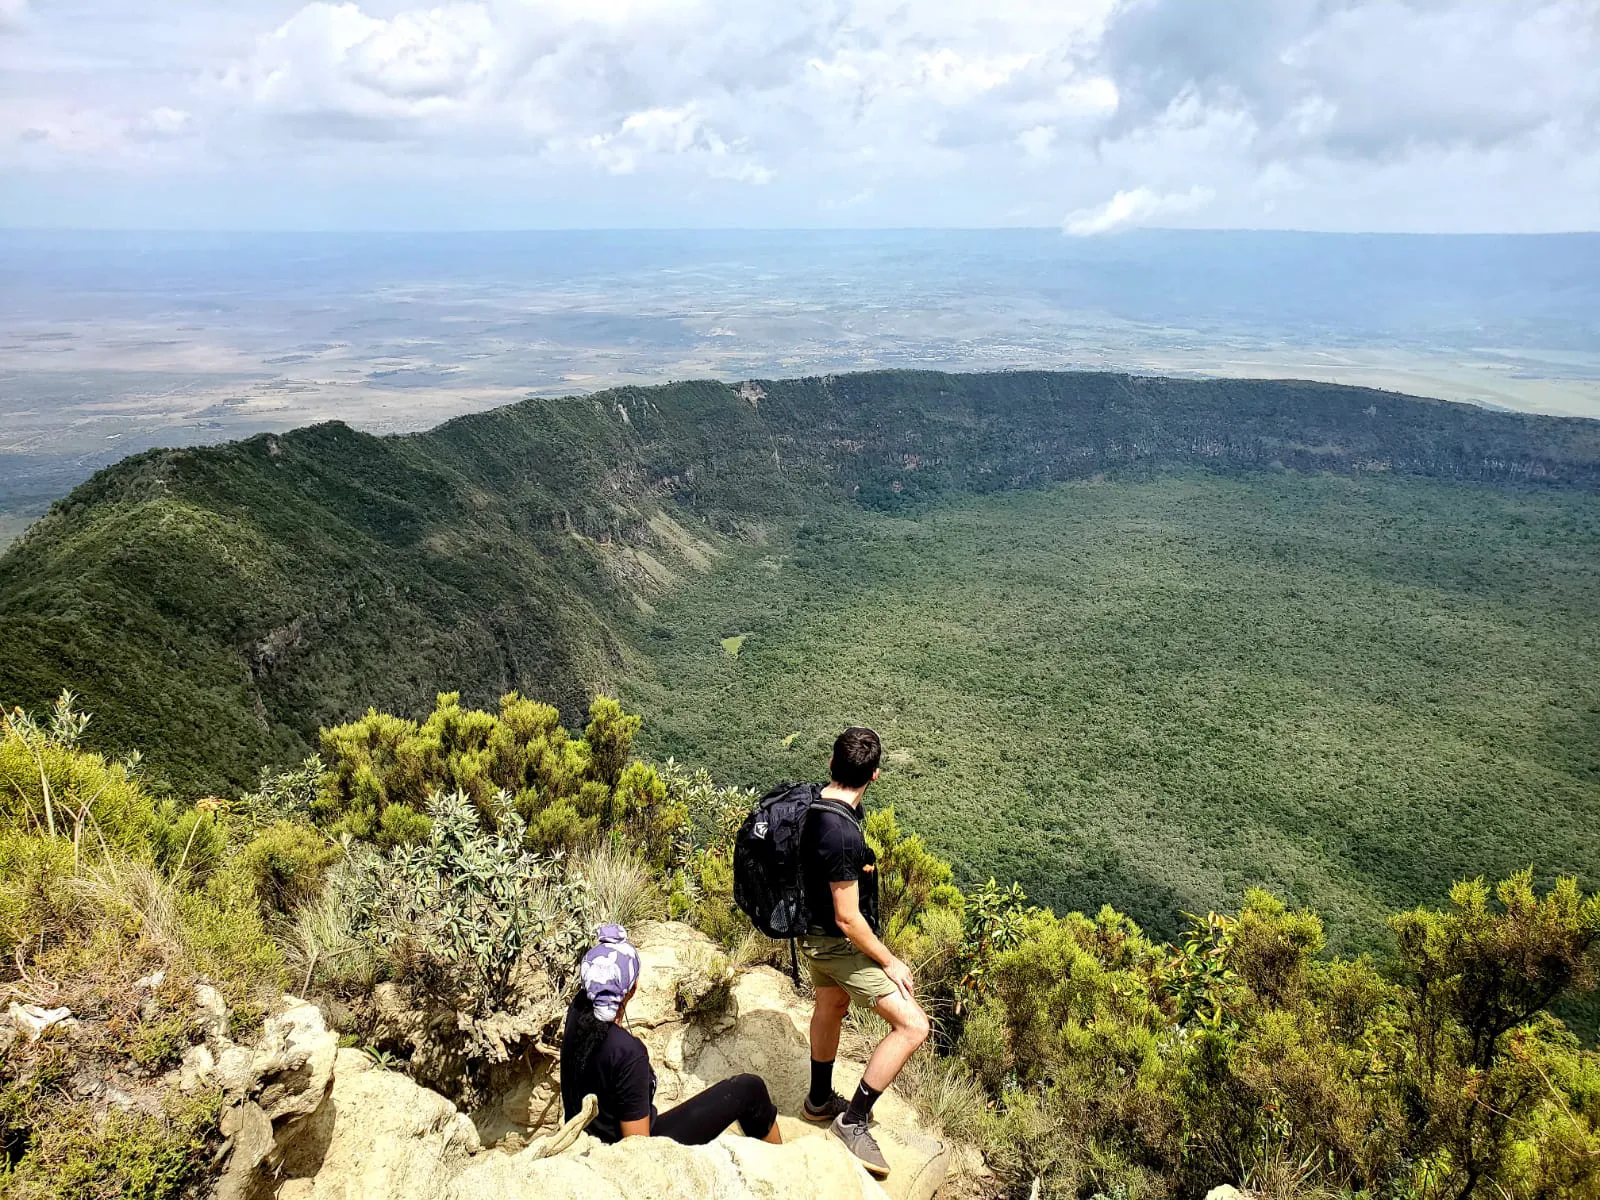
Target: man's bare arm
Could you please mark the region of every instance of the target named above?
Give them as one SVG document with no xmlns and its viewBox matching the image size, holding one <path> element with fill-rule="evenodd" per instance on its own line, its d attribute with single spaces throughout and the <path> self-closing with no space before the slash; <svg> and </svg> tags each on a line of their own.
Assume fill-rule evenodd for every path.
<svg viewBox="0 0 1600 1200">
<path fill-rule="evenodd" d="M 853 881 L 831 882 L 829 886 L 834 906 L 835 923 L 850 942 L 881 967 L 896 986 L 908 999 L 914 996 L 914 981 L 909 967 L 895 956 L 873 931 L 859 909 L 859 882 Z"/>
</svg>

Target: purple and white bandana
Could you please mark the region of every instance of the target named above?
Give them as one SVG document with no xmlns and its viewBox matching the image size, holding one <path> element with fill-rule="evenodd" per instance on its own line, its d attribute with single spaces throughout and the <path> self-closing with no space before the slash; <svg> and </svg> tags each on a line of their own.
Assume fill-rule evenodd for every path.
<svg viewBox="0 0 1600 1200">
<path fill-rule="evenodd" d="M 623 1000 L 633 987 L 640 973 L 640 962 L 637 950 L 629 941 L 626 930 L 618 924 L 607 924 L 597 929 L 598 944 L 586 953 L 580 965 L 580 977 L 597 1019 L 607 1022 L 615 1020 Z"/>
</svg>

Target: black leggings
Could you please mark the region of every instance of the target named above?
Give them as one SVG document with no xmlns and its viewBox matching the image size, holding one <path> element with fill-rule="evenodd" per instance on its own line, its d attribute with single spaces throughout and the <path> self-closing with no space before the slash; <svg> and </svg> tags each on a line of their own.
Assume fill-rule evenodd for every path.
<svg viewBox="0 0 1600 1200">
<path fill-rule="evenodd" d="M 700 1145 L 711 1142 L 736 1120 L 747 1137 L 763 1138 L 769 1133 L 777 1117 L 777 1111 L 762 1077 L 752 1074 L 741 1074 L 721 1081 L 655 1118 L 651 1130 L 652 1136 L 669 1138 L 683 1144 Z"/>
</svg>

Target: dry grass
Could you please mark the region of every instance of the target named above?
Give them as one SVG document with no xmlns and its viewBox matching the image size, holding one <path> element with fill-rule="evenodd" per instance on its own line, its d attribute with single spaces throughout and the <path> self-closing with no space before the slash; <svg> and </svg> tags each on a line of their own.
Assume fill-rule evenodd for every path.
<svg viewBox="0 0 1600 1200">
<path fill-rule="evenodd" d="M 349 901 L 337 868 L 316 900 L 304 906 L 278 924 L 275 931 L 294 984 L 307 996 L 315 983 L 323 983 L 337 992 L 356 991 L 368 993 L 378 980 L 382 963 L 374 948 L 354 935 L 355 911 Z"/>
<path fill-rule="evenodd" d="M 901 1073 L 896 1086 L 928 1122 L 953 1137 L 967 1139 L 975 1138 L 978 1119 L 987 1108 L 989 1101 L 979 1081 L 958 1061 L 938 1057 L 926 1048 L 913 1056 Z"/>
<path fill-rule="evenodd" d="M 648 867 L 637 857 L 606 842 L 602 843 L 578 856 L 573 864 L 576 874 L 587 882 L 590 891 L 593 917 L 596 924 L 614 923 L 629 927 L 645 920 L 655 919 L 663 915 L 661 898 Z"/>
</svg>

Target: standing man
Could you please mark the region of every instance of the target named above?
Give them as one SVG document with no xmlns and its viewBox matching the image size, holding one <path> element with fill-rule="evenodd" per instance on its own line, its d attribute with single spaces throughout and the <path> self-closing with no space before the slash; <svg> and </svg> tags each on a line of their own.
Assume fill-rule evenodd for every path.
<svg viewBox="0 0 1600 1200">
<path fill-rule="evenodd" d="M 869 1172 L 882 1179 L 890 1170 L 868 1126 L 873 1105 L 929 1034 L 929 1019 L 916 1000 L 912 971 L 881 942 L 878 929 L 878 890 L 875 857 L 863 834 L 862 795 L 878 777 L 882 746 L 873 729 L 851 726 L 836 738 L 830 762 L 830 781 L 811 808 L 801 841 L 802 880 L 812 923 L 801 943 L 817 995 L 810 1026 L 811 1086 L 803 1111 L 813 1122 L 831 1121 L 831 1128 Z M 873 1051 L 857 1090 L 848 1102 L 834 1092 L 832 1076 L 843 1019 L 852 1003 L 875 1010 L 892 1028 Z"/>
</svg>

